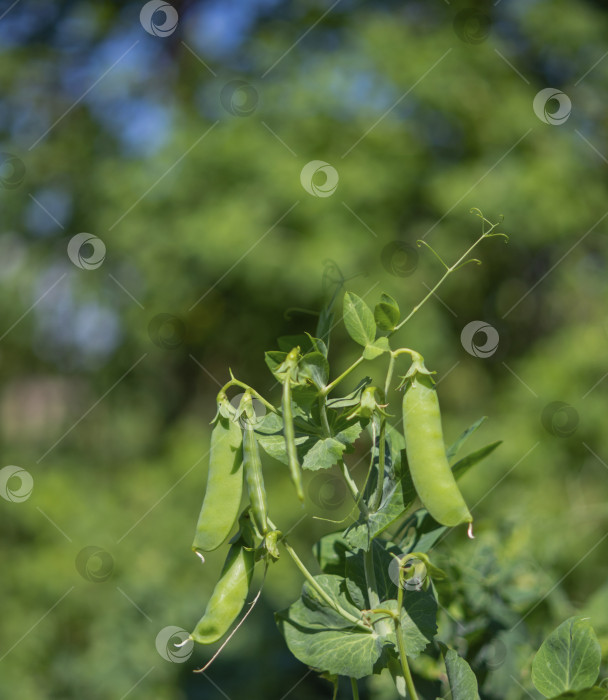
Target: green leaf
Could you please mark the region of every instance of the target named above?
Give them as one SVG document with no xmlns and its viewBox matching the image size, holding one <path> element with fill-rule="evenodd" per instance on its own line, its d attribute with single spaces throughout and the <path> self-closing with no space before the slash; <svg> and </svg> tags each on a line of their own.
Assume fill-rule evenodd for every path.
<svg viewBox="0 0 608 700">
<path fill-rule="evenodd" d="M 315 351 L 307 354 L 302 357 L 299 363 L 298 370 L 298 378 L 310 381 L 313 385 L 319 389 L 323 389 L 328 382 L 329 368 L 329 364 L 325 356 L 321 352 Z"/>
<path fill-rule="evenodd" d="M 371 382 L 371 377 L 364 377 L 359 383 L 355 389 L 346 396 L 328 399 L 327 403 L 327 407 L 333 409 L 354 407 L 360 403 L 360 398 L 363 391 Z"/>
<path fill-rule="evenodd" d="M 404 636 L 404 641 L 407 657 L 415 658 L 421 654 L 432 640 L 437 632 L 436 618 L 437 614 L 437 602 L 430 592 L 422 590 L 403 591 L 403 606 L 401 612 L 401 624 Z M 382 600 L 379 607 L 385 608 L 397 612 L 397 600 Z M 394 631 L 387 638 L 396 645 L 397 641 Z"/>
<path fill-rule="evenodd" d="M 288 353 L 280 351 L 267 351 L 265 354 L 265 362 L 275 378 L 281 383 L 285 375 L 285 371 L 278 371 L 279 367 L 283 364 Z"/>
<path fill-rule="evenodd" d="M 318 440 L 306 454 L 302 463 L 302 468 L 312 470 L 328 469 L 337 463 L 345 449 L 345 444 L 334 438 L 326 438 Z"/>
<path fill-rule="evenodd" d="M 471 453 L 457 462 L 452 467 L 452 471 L 456 480 L 462 476 L 472 467 L 493 452 L 503 441 L 497 441 L 479 449 Z"/>
<path fill-rule="evenodd" d="M 374 543 L 373 552 L 373 564 L 376 581 L 376 590 L 380 600 L 392 599 L 396 598 L 398 591 L 396 583 L 392 580 L 389 573 L 394 554 L 400 556 L 402 553 L 394 543 L 378 540 Z M 368 608 L 367 587 L 364 557 L 364 550 L 360 549 L 355 550 L 351 549 L 345 553 L 346 587 L 351 598 L 356 605 L 361 608 Z"/>
<path fill-rule="evenodd" d="M 381 296 L 381 301 L 374 307 L 374 317 L 376 324 L 381 330 L 388 331 L 392 331 L 398 323 L 400 319 L 400 310 L 397 302 L 389 295 L 383 293 Z"/>
<path fill-rule="evenodd" d="M 376 333 L 376 326 L 372 312 L 365 302 L 354 293 L 347 292 L 344 297 L 343 318 L 347 331 L 351 338 L 360 345 L 365 346 L 374 341 Z"/>
<path fill-rule="evenodd" d="M 486 416 L 483 416 L 465 430 L 457 439 L 446 451 L 448 461 L 451 461 L 465 441 L 477 430 L 486 419 Z"/>
<path fill-rule="evenodd" d="M 343 444 L 347 453 L 353 452 L 354 444 L 361 434 L 363 427 L 360 421 L 354 421 L 338 420 L 333 427 L 335 433 L 334 438 Z"/>
<path fill-rule="evenodd" d="M 550 700 L 608 700 L 608 689 L 597 686 L 592 687 L 577 691 L 568 691 Z"/>
<path fill-rule="evenodd" d="M 329 343 L 331 331 L 334 325 L 334 313 L 328 308 L 323 308 L 320 313 L 320 314 L 315 333 L 317 338 L 321 339 L 327 347 L 329 347 Z"/>
<path fill-rule="evenodd" d="M 452 700 L 479 700 L 478 686 L 476 677 L 467 662 L 458 655 L 456 651 L 449 649 L 445 655 L 445 663 L 448 677 Z"/>
<path fill-rule="evenodd" d="M 593 685 L 599 674 L 601 655 L 600 646 L 595 633 L 588 619 L 573 616 L 555 629 L 545 640 L 534 658 L 532 665 L 532 680 L 537 690 L 546 697 L 552 697 L 568 690 L 582 690 Z"/>
<path fill-rule="evenodd" d="M 276 622 L 292 654 L 302 662 L 320 671 L 358 678 L 372 675 L 375 664 L 382 654 L 384 640 L 375 633 L 363 631 L 329 607 L 311 588 L 309 584 L 305 582 L 301 597 L 287 609 L 275 614 Z M 335 600 L 346 610 L 359 618 L 361 613 L 340 590 L 342 577 L 327 575 L 315 576 L 315 581 Z"/>
<path fill-rule="evenodd" d="M 367 343 L 362 354 L 365 360 L 372 360 L 384 353 L 390 351 L 389 341 L 387 337 L 381 336 L 372 343 Z"/>
<path fill-rule="evenodd" d="M 400 548 L 406 553 L 414 552 L 428 552 L 434 545 L 441 536 L 448 528 L 437 523 L 425 509 L 418 509 L 405 523 L 401 529 L 404 533 L 398 544 Z"/>
<path fill-rule="evenodd" d="M 313 546 L 313 552 L 323 573 L 338 575 L 344 578 L 346 570 L 346 554 L 353 551 L 343 538 L 342 533 L 338 531 L 321 537 Z"/>
</svg>

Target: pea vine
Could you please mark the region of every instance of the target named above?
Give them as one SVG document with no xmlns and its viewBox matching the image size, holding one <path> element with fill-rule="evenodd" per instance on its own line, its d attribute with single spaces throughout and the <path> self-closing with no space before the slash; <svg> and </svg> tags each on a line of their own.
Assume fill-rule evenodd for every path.
<svg viewBox="0 0 608 700">
<path fill-rule="evenodd" d="M 200 557 L 229 543 L 226 561 L 205 612 L 188 639 L 204 645 L 224 641 L 210 664 L 246 619 L 262 590 L 247 607 L 254 567 L 261 562 L 265 576 L 284 551 L 304 577 L 301 597 L 274 617 L 292 655 L 334 683 L 336 698 L 339 676 L 349 677 L 354 700 L 359 698 L 358 681 L 388 669 L 399 696 L 419 700 L 409 663 L 431 649 L 435 660 L 443 657 L 442 687 L 455 700 L 474 700 L 479 697 L 477 680 L 466 660 L 437 640 L 438 583 L 447 576 L 432 560 L 429 553 L 448 528 L 467 524 L 472 538 L 472 517 L 456 481 L 499 446 L 497 441 L 456 460 L 457 452 L 485 419 L 476 420 L 447 450 L 444 444 L 436 386 L 421 354 L 410 348 L 393 346 L 393 338 L 450 276 L 469 263 L 481 263 L 470 255 L 483 240 L 498 236 L 508 238 L 478 210 L 472 210 L 482 221 L 482 235 L 450 266 L 425 241 L 420 241 L 444 266 L 443 276 L 402 320 L 398 302 L 384 293 L 373 310 L 353 292 L 344 292 L 341 318 L 348 334 L 361 348 L 361 355 L 343 372 L 330 381 L 329 351 L 331 334 L 336 324 L 336 306 L 346 281 L 335 264 L 327 269 L 323 280 L 328 302 L 320 312 L 315 333 L 278 338 L 278 349 L 266 352 L 266 364 L 282 390 L 277 405 L 233 375 L 217 395 L 217 414 L 213 421 L 208 481 L 192 547 Z M 353 500 L 352 523 L 320 538 L 314 550 L 320 574 L 311 572 L 289 542 L 288 538 L 269 516 L 264 485 L 263 454 L 287 466 L 297 500 L 304 502 L 303 471 L 338 469 Z M 543 696 L 600 700 L 608 698 L 608 691 L 593 685 L 599 673 L 599 646 L 588 621 L 573 617 L 557 629 L 536 655 L 531 677 Z M 347 395 L 337 396 L 337 388 L 364 363 L 388 359 L 384 385 L 376 388 L 365 375 Z M 366 478 L 357 485 L 344 458 L 367 433 L 370 446 Z M 400 425 L 389 423 L 389 391 L 403 389 Z M 404 355 L 411 362 L 397 383 L 394 379 L 397 364 Z"/>
</svg>

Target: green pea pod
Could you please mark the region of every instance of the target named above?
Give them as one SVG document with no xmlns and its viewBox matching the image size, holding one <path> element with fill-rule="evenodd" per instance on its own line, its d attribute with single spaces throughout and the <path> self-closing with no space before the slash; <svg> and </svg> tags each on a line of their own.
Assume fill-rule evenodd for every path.
<svg viewBox="0 0 608 700">
<path fill-rule="evenodd" d="M 204 614 L 189 637 L 194 641 L 201 644 L 212 644 L 224 637 L 244 607 L 253 575 L 254 565 L 254 551 L 244 546 L 244 540 L 240 537 L 230 548 L 228 555 L 219 579 L 209 600 Z"/>
<path fill-rule="evenodd" d="M 304 502 L 304 497 L 302 481 L 301 469 L 297 453 L 295 438 L 295 432 L 291 404 L 290 372 L 288 371 L 283 384 L 282 407 L 284 427 L 284 434 L 291 478 L 296 490 L 297 495 L 300 501 Z M 293 350 L 287 358 L 291 357 Z"/>
<path fill-rule="evenodd" d="M 403 418 L 406 452 L 412 479 L 418 495 L 422 503 L 436 521 L 445 526 L 455 526 L 465 522 L 472 522 L 472 516 L 459 490 L 447 460 L 443 437 L 439 404 L 433 381 L 428 372 L 422 365 L 422 371 L 415 369 L 408 379 L 403 398 Z"/>
<path fill-rule="evenodd" d="M 210 456 L 207 485 L 192 547 L 197 553 L 211 551 L 219 547 L 228 537 L 237 519 L 241 501 L 243 484 L 242 439 L 242 432 L 239 425 L 219 413 L 211 435 Z"/>
<path fill-rule="evenodd" d="M 264 484 L 260 454 L 254 428 L 251 422 L 252 415 L 248 409 L 252 398 L 246 394 L 242 399 L 245 403 L 246 423 L 243 442 L 243 460 L 245 479 L 251 505 L 251 515 L 260 535 L 264 537 L 268 531 L 266 493 Z"/>
</svg>

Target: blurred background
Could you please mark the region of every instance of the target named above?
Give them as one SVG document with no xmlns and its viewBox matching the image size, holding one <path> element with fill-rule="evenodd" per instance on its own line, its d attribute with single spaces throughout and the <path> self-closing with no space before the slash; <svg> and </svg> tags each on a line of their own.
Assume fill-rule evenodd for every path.
<svg viewBox="0 0 608 700">
<path fill-rule="evenodd" d="M 487 3 L 338 0 L 219 0 L 161 3 L 18 0 L 0 3 L 0 440 L 1 550 L 0 697 L 37 698 L 330 698 L 332 687 L 290 656 L 271 616 L 298 597 L 302 579 L 291 562 L 281 559 L 268 576 L 260 602 L 217 662 L 203 676 L 191 673 L 212 656 L 206 648 L 177 659 L 168 641 L 173 628 L 191 630 L 203 610 L 225 556 L 218 550 L 202 567 L 189 549 L 205 485 L 210 426 L 217 391 L 232 371 L 274 401 L 279 395 L 262 357 L 280 335 L 314 330 L 328 258 L 340 267 L 351 289 L 372 304 L 386 291 L 407 311 L 423 297 L 444 272 L 437 258 L 415 242 L 423 238 L 451 265 L 481 233 L 480 220 L 468 212 L 477 206 L 511 238 L 486 240 L 475 253 L 484 263 L 460 269 L 399 334 L 400 343 L 418 349 L 437 374 L 448 442 L 482 414 L 489 417 L 470 445 L 505 440 L 497 452 L 463 479 L 462 488 L 476 518 L 477 540 L 453 532 L 439 547 L 446 567 L 454 564 L 454 599 L 447 590 L 441 634 L 471 660 L 481 679 L 483 698 L 539 697 L 530 687 L 530 659 L 546 633 L 571 614 L 589 614 L 606 650 L 608 635 L 607 368 L 608 142 L 605 94 L 608 86 L 608 15 L 604 4 L 587 0 L 505 0 Z M 312 517 L 341 519 L 352 509 L 334 474 L 307 480 L 307 507 L 299 510 L 283 466 L 268 459 L 265 475 L 272 515 L 312 570 L 312 542 L 339 526 Z M 334 377 L 355 359 L 357 350 L 339 325 L 330 350 Z M 475 635 L 493 628 L 494 659 L 474 657 Z M 362 688 L 363 697 L 390 698 L 394 693 L 381 675 Z M 364 367 L 373 378 L 384 371 L 380 360 Z M 362 476 L 356 454 L 349 457 L 355 478 Z M 397 416 L 400 394 L 389 396 Z"/>
</svg>

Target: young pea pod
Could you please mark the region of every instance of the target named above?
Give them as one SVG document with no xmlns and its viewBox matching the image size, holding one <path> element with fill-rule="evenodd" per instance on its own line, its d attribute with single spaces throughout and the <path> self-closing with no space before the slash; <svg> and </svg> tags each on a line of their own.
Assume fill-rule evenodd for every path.
<svg viewBox="0 0 608 700">
<path fill-rule="evenodd" d="M 253 575 L 254 565 L 254 550 L 246 546 L 244 538 L 240 537 L 231 546 L 219 579 L 209 600 L 204 614 L 189 637 L 194 641 L 201 644 L 211 644 L 220 640 L 228 631 L 237 618 L 244 607 Z"/>
<path fill-rule="evenodd" d="M 242 433 L 240 426 L 221 413 L 222 403 L 224 397 L 220 397 L 220 407 L 211 436 L 210 457 L 206 491 L 197 526 L 192 548 L 197 553 L 212 551 L 221 545 L 228 537 L 237 519 L 241 501 L 243 484 Z"/>
<path fill-rule="evenodd" d="M 285 361 L 287 369 L 283 384 L 282 407 L 284 427 L 284 434 L 291 478 L 296 490 L 297 495 L 300 501 L 304 502 L 304 497 L 301 470 L 296 448 L 294 427 L 291 403 L 291 371 L 296 367 L 299 348 L 295 348 L 290 351 Z"/>
<path fill-rule="evenodd" d="M 407 458 L 413 482 L 421 502 L 435 520 L 444 526 L 455 526 L 465 522 L 472 522 L 472 517 L 456 483 L 446 457 L 438 399 L 432 378 L 419 357 L 414 363 L 406 376 L 406 383 L 403 401 L 403 420 Z"/>
<path fill-rule="evenodd" d="M 263 479 L 261 459 L 253 425 L 253 415 L 251 405 L 251 396 L 247 393 L 243 396 L 245 428 L 243 443 L 243 461 L 245 477 L 251 506 L 251 515 L 260 535 L 264 537 L 268 531 L 266 493 Z"/>
</svg>

